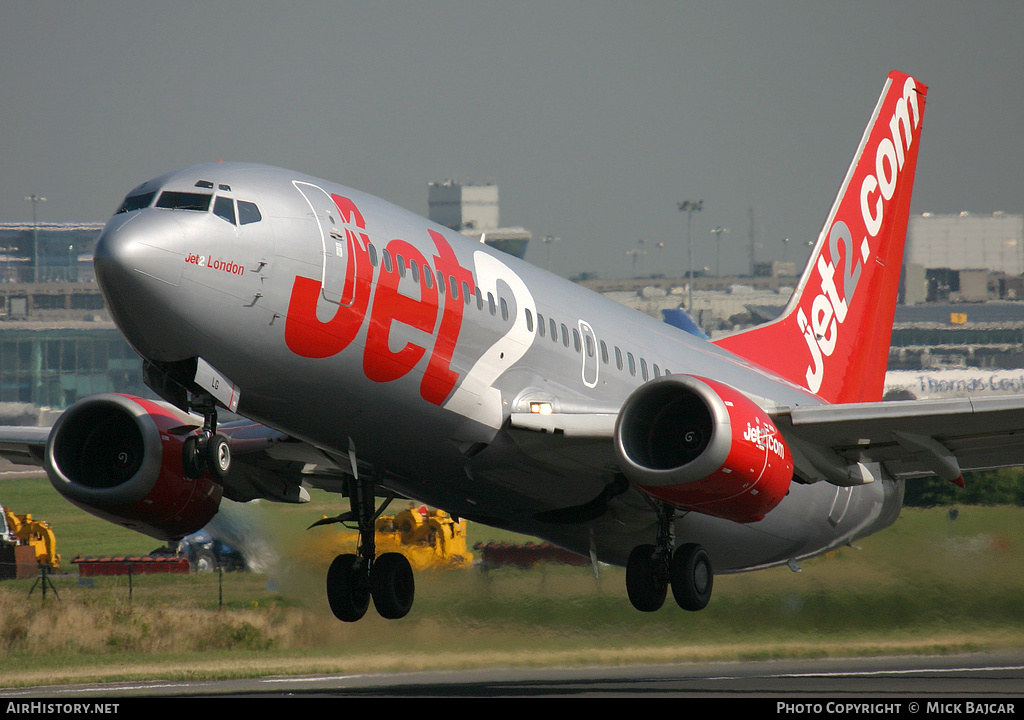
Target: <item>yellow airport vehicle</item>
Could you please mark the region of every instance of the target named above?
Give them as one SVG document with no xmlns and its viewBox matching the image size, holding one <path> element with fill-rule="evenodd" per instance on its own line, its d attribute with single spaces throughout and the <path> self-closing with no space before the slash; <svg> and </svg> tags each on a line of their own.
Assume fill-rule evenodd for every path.
<svg viewBox="0 0 1024 720">
<path fill-rule="evenodd" d="M 5 559 L 9 554 L 11 561 L 19 565 L 32 564 L 32 556 L 35 564 L 31 569 L 32 576 L 36 573 L 39 565 L 46 565 L 52 572 L 60 569 L 60 555 L 55 551 L 56 541 L 52 528 L 44 521 L 34 520 L 32 514 L 17 514 L 0 505 L 0 517 L 3 521 L 0 527 L 0 548 Z M 20 548 L 31 548 L 31 556 L 27 551 Z M 22 576 L 19 568 L 18 576 Z"/>
<path fill-rule="evenodd" d="M 467 545 L 465 519 L 456 520 L 443 511 L 419 506 L 413 506 L 394 515 L 382 515 L 375 521 L 375 546 L 377 556 L 390 552 L 397 552 L 405 555 L 415 570 L 470 569 L 474 558 Z M 351 551 L 358 541 L 358 533 L 337 533 L 332 535 L 325 534 L 311 542 L 318 556 L 333 556 L 341 552 Z"/>
</svg>

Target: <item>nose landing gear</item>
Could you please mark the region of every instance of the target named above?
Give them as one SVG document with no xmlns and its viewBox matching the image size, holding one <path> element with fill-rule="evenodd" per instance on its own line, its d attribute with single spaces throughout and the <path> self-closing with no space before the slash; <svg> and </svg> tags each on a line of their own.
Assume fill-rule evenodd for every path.
<svg viewBox="0 0 1024 720">
<path fill-rule="evenodd" d="M 193 405 L 194 409 L 201 411 L 204 416 L 204 425 L 199 434 L 191 435 L 184 440 L 182 451 L 182 463 L 185 476 L 197 480 L 207 468 L 216 477 L 222 480 L 227 476 L 231 463 L 231 453 L 228 441 L 224 435 L 217 433 L 217 409 L 213 399 L 209 397 L 209 402 L 199 402 Z"/>
</svg>

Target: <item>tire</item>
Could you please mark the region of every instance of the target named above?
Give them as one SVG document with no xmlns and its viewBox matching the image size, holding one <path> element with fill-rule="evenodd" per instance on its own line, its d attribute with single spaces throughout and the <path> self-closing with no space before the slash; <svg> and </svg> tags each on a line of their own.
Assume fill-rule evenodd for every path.
<svg viewBox="0 0 1024 720">
<path fill-rule="evenodd" d="M 219 479 L 223 480 L 227 475 L 230 469 L 231 459 L 231 453 L 227 438 L 223 435 L 217 434 L 211 437 L 206 445 L 206 463 L 213 475 Z"/>
<path fill-rule="evenodd" d="M 634 608 L 642 612 L 653 612 L 659 610 L 663 605 L 667 596 L 668 581 L 658 570 L 657 564 L 654 559 L 654 553 L 657 548 L 653 545 L 646 544 L 636 546 L 631 552 L 628 559 L 626 569 L 626 588 L 629 599 Z"/>
<path fill-rule="evenodd" d="M 182 447 L 182 459 L 183 471 L 186 477 L 193 479 L 199 479 L 205 470 L 207 454 L 206 449 L 208 438 L 203 435 L 190 435 L 185 440 Z"/>
<path fill-rule="evenodd" d="M 339 620 L 346 622 L 354 622 L 362 618 L 368 608 L 370 599 L 369 578 L 362 563 L 356 554 L 342 554 L 335 558 L 328 571 L 326 584 L 328 600 L 332 611 Z"/>
<path fill-rule="evenodd" d="M 677 549 L 673 556 L 670 569 L 673 596 L 680 607 L 688 611 L 699 611 L 706 607 L 711 597 L 713 586 L 713 569 L 707 552 L 699 544 L 686 544 Z"/>
<path fill-rule="evenodd" d="M 370 572 L 370 588 L 375 608 L 380 615 L 387 619 L 399 619 L 408 614 L 413 604 L 415 592 L 415 579 L 410 563 L 404 555 L 392 552 L 384 554 L 377 558 Z"/>
<path fill-rule="evenodd" d="M 202 573 L 213 572 L 218 569 L 218 564 L 216 559 L 211 551 L 203 550 L 196 552 L 190 564 L 190 568 L 193 573 Z"/>
</svg>

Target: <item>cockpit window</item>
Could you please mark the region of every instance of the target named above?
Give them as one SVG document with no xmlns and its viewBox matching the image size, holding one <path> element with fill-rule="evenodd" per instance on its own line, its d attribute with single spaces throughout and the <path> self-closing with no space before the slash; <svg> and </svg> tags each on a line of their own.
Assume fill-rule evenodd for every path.
<svg viewBox="0 0 1024 720">
<path fill-rule="evenodd" d="M 168 209 L 187 210 L 205 212 L 209 209 L 212 196 L 211 194 L 196 193 L 172 191 L 164 191 L 160 196 L 155 207 Z"/>
<path fill-rule="evenodd" d="M 255 203 L 239 200 L 238 203 L 238 216 L 239 224 L 244 225 L 258 222 L 263 219 L 260 211 Z"/>
<path fill-rule="evenodd" d="M 219 196 L 215 199 L 213 213 L 234 225 L 235 221 L 234 201 L 227 197 Z"/>
<path fill-rule="evenodd" d="M 129 212 L 148 207 L 156 193 L 152 192 L 134 195 L 129 195 L 124 199 L 116 214 Z"/>
</svg>

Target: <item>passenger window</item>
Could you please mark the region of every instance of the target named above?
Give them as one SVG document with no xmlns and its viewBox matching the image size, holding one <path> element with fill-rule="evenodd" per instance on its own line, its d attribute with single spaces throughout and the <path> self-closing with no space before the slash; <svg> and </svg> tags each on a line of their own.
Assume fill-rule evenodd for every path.
<svg viewBox="0 0 1024 720">
<path fill-rule="evenodd" d="M 215 215 L 227 221 L 233 225 L 236 224 L 235 217 L 234 201 L 230 198 L 219 196 L 214 200 L 214 207 L 213 211 Z"/>
<path fill-rule="evenodd" d="M 406 268 L 405 261 L 402 255 L 396 253 L 396 263 L 400 276 L 404 278 L 406 275 Z"/>
<path fill-rule="evenodd" d="M 487 296 L 488 306 L 489 311 L 492 316 L 496 315 L 496 307 L 493 295 L 492 293 L 488 292 Z"/>
<path fill-rule="evenodd" d="M 574 349 L 578 354 L 581 350 L 581 339 L 578 330 L 574 328 L 572 331 Z"/>
<path fill-rule="evenodd" d="M 538 332 L 541 337 L 544 337 L 546 334 L 545 325 L 545 321 L 542 315 L 539 312 L 537 316 L 538 324 Z"/>
<path fill-rule="evenodd" d="M 600 345 L 601 359 L 604 364 L 608 364 L 609 360 L 609 355 L 607 346 L 604 340 L 600 340 Z"/>
<path fill-rule="evenodd" d="M 238 208 L 238 221 L 240 225 L 252 224 L 261 221 L 262 217 L 260 211 L 255 203 L 240 200 L 237 202 Z"/>
<path fill-rule="evenodd" d="M 433 288 L 433 276 L 432 271 L 427 265 L 423 265 L 423 278 L 425 286 L 429 289 Z"/>
<path fill-rule="evenodd" d="M 437 285 L 439 294 L 444 295 L 446 291 L 444 286 L 446 285 L 443 273 L 439 270 L 437 270 Z"/>
<path fill-rule="evenodd" d="M 458 284 L 454 276 L 448 276 L 451 297 L 454 299 L 458 299 Z"/>
<path fill-rule="evenodd" d="M 509 317 L 508 305 L 504 298 L 499 298 L 500 304 L 501 314 L 503 321 L 508 321 Z"/>
<path fill-rule="evenodd" d="M 622 355 L 620 350 L 616 345 L 615 349 L 615 353 L 616 363 L 617 369 L 621 371 L 623 368 L 623 362 Z"/>
<path fill-rule="evenodd" d="M 584 336 L 586 351 L 588 357 L 594 357 L 594 346 L 592 337 L 588 334 L 589 335 Z"/>
<path fill-rule="evenodd" d="M 476 301 L 477 309 L 482 311 L 483 307 L 483 301 L 482 292 L 478 285 L 475 290 Z"/>
<path fill-rule="evenodd" d="M 636 374 L 636 365 L 634 357 L 631 353 L 627 353 L 628 368 L 630 375 L 635 376 Z"/>
<path fill-rule="evenodd" d="M 469 305 L 471 298 L 471 292 L 467 282 L 463 280 L 462 285 L 462 294 L 465 304 Z"/>
<path fill-rule="evenodd" d="M 654 377 L 656 378 L 660 377 L 660 370 L 658 364 L 653 364 L 653 369 Z"/>
<path fill-rule="evenodd" d="M 410 269 L 412 273 L 413 280 L 415 283 L 419 283 L 419 264 L 414 260 L 410 260 Z"/>
<path fill-rule="evenodd" d="M 386 249 L 382 249 L 382 259 L 384 270 L 390 274 L 393 270 L 392 260 L 389 251 Z"/>
<path fill-rule="evenodd" d="M 531 310 L 528 308 L 526 308 L 524 313 L 525 315 L 526 323 L 528 331 L 533 332 L 533 318 Z"/>
<path fill-rule="evenodd" d="M 549 322 L 550 334 L 552 340 L 557 342 L 557 329 L 556 322 L 552 319 L 549 318 Z"/>
<path fill-rule="evenodd" d="M 377 252 L 375 247 L 372 243 L 368 243 L 368 252 L 372 266 L 377 268 L 378 262 L 378 257 Z"/>
<path fill-rule="evenodd" d="M 648 378 L 648 369 L 646 361 L 644 358 L 640 358 L 640 363 L 641 373 L 642 379 L 646 381 Z"/>
<path fill-rule="evenodd" d="M 569 348 L 569 334 L 567 326 L 563 323 L 562 325 L 561 323 L 562 341 L 564 346 Z"/>
</svg>

